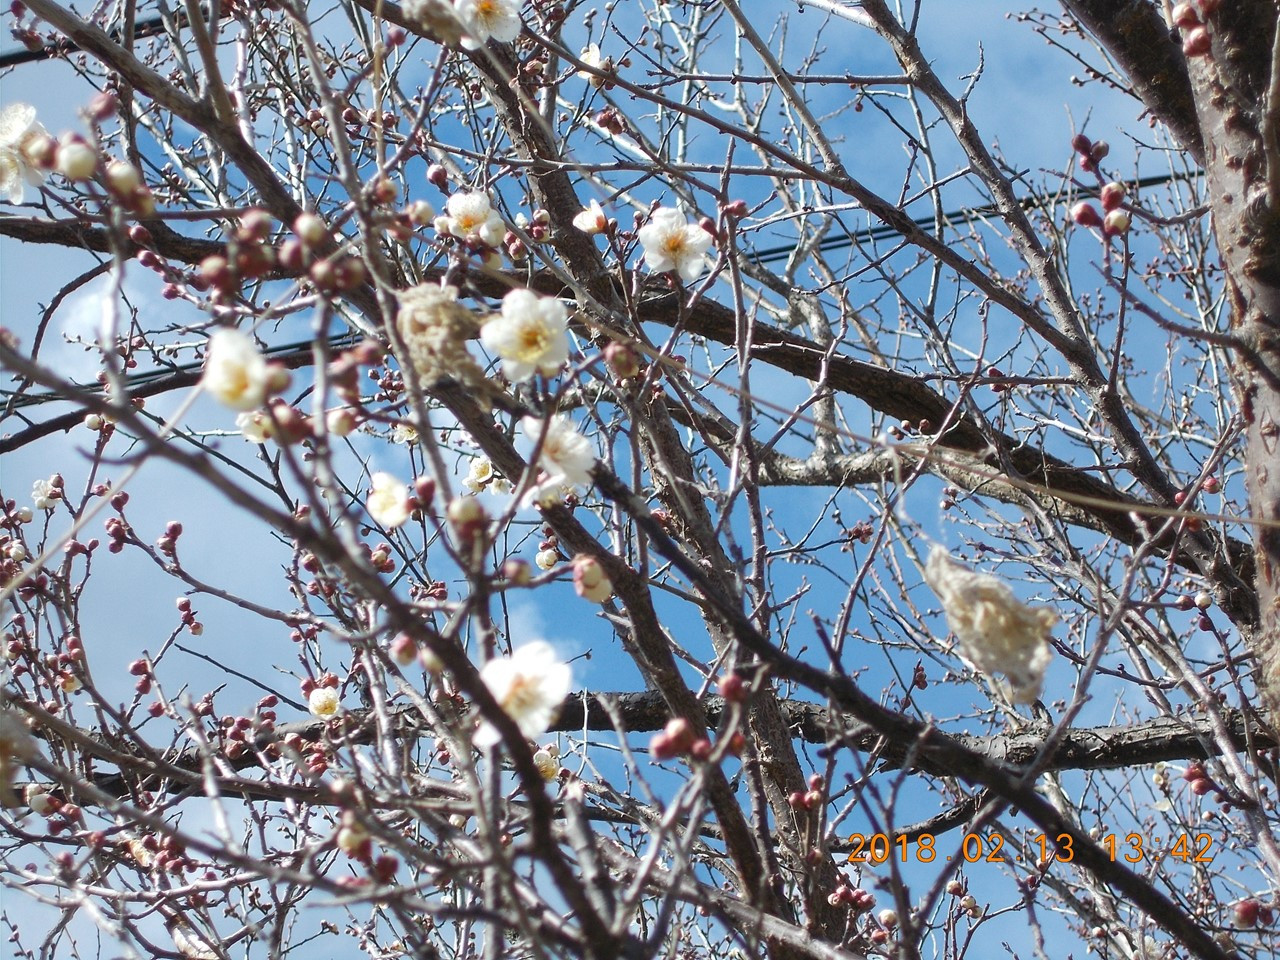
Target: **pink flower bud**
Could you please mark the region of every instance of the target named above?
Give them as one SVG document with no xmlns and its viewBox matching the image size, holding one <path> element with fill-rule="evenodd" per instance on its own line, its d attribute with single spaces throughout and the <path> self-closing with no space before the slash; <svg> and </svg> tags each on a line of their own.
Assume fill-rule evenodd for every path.
<svg viewBox="0 0 1280 960">
<path fill-rule="evenodd" d="M 1183 45 L 1183 52 L 1188 58 L 1208 55 L 1212 49 L 1211 37 L 1207 29 L 1202 26 L 1191 29 L 1184 38 Z"/>
<path fill-rule="evenodd" d="M 1105 185 L 1102 189 L 1100 198 L 1104 211 L 1109 212 L 1118 208 L 1123 201 L 1127 194 L 1127 189 L 1122 183 L 1112 182 Z"/>
<path fill-rule="evenodd" d="M 1102 227 L 1103 223 L 1102 218 L 1095 207 L 1087 201 L 1080 201 L 1071 208 L 1071 219 L 1079 226 L 1090 228 Z"/>
</svg>

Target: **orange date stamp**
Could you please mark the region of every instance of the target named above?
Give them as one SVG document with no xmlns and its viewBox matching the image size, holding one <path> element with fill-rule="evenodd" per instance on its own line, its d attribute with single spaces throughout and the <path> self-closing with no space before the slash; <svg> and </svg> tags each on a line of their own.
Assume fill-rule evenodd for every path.
<svg viewBox="0 0 1280 960">
<path fill-rule="evenodd" d="M 1214 839 L 1210 833 L 1179 833 L 1164 837 L 1131 832 L 1125 834 L 1105 833 L 1096 840 L 1112 862 L 1124 862 L 1134 865 L 1170 858 L 1187 863 L 1211 863 L 1214 858 Z M 968 863 L 1023 863 L 1074 862 L 1076 853 L 1074 838 L 1066 832 L 1055 837 L 1041 833 L 1027 836 L 1020 847 L 1016 847 L 1000 834 L 966 833 L 961 842 L 958 856 Z M 881 864 L 893 859 L 903 862 L 929 863 L 939 859 L 947 862 L 957 858 L 957 854 L 940 854 L 933 834 L 924 833 L 916 836 L 854 833 L 846 840 L 852 848 L 846 863 Z"/>
</svg>

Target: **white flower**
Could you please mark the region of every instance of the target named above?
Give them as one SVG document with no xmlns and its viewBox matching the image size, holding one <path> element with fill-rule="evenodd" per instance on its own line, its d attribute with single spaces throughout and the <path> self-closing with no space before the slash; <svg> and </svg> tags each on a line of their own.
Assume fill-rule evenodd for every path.
<svg viewBox="0 0 1280 960">
<path fill-rule="evenodd" d="M 494 479 L 496 475 L 492 462 L 486 456 L 477 456 L 470 461 L 467 475 L 463 482 L 464 488 L 471 493 L 478 493 Z"/>
<path fill-rule="evenodd" d="M 44 127 L 36 120 L 36 108 L 26 103 L 14 103 L 0 110 L 0 194 L 11 203 L 18 204 L 24 202 L 26 185 L 37 187 L 42 186 L 46 175 L 40 165 L 40 154 L 48 150 L 50 138 Z"/>
<path fill-rule="evenodd" d="M 926 566 L 925 579 L 941 600 L 949 626 L 960 642 L 961 653 L 977 669 L 987 674 L 1002 673 L 1007 677 L 1015 703 L 1029 703 L 1037 698 L 1052 654 L 1048 637 L 1059 616 L 1049 608 L 1034 608 L 1021 603 L 1004 583 L 992 576 L 975 572 L 954 561 L 942 547 L 934 547 Z"/>
<path fill-rule="evenodd" d="M 266 360 L 250 337 L 236 329 L 220 327 L 209 339 L 202 383 L 207 391 L 223 404 L 235 410 L 248 411 L 262 406 L 268 394 L 272 377 Z"/>
<path fill-rule="evenodd" d="M 559 561 L 559 556 L 556 550 L 548 548 L 538 552 L 535 557 L 535 564 L 542 570 L 549 570 L 556 566 Z"/>
<path fill-rule="evenodd" d="M 38 479 L 33 483 L 32 494 L 33 504 L 36 509 L 51 511 L 55 509 L 57 501 L 60 497 L 60 493 L 49 480 Z"/>
<path fill-rule="evenodd" d="M 590 440 L 577 431 L 565 416 L 558 414 L 545 423 L 538 417 L 524 417 L 521 422 L 523 436 L 536 443 L 541 434 L 542 441 L 538 464 L 547 475 L 528 494 L 530 503 L 543 503 L 543 495 L 563 496 L 564 488 L 592 484 L 590 473 L 597 460 Z"/>
<path fill-rule="evenodd" d="M 527 289 L 511 290 L 504 298 L 500 314 L 492 317 L 482 325 L 480 337 L 485 347 L 502 358 L 504 375 L 513 383 L 521 383 L 530 379 L 536 370 L 546 376 L 554 376 L 568 359 L 567 310 L 559 300 L 540 296 Z"/>
<path fill-rule="evenodd" d="M 329 687 L 317 687 L 308 695 L 308 709 L 316 718 L 327 719 L 336 715 L 340 708 L 340 698 L 337 690 Z"/>
<path fill-rule="evenodd" d="M 498 212 L 492 209 L 490 198 L 484 192 L 459 192 L 450 196 L 446 204 L 446 215 L 436 219 L 435 224 L 437 232 L 453 236 L 461 240 L 478 240 L 490 246 L 497 246 L 502 242 L 506 228 Z"/>
<path fill-rule="evenodd" d="M 707 267 L 707 252 L 712 244 L 712 237 L 697 224 L 688 224 L 685 216 L 676 209 L 663 207 L 653 212 L 649 221 L 638 232 L 638 238 L 644 250 L 644 260 L 652 272 L 659 273 L 675 270 L 687 284 L 699 278 Z"/>
<path fill-rule="evenodd" d="M 246 441 L 256 444 L 263 444 L 274 435 L 274 424 L 269 415 L 261 410 L 241 412 L 236 419 L 236 424 Z"/>
<path fill-rule="evenodd" d="M 572 223 L 574 227 L 589 235 L 596 235 L 602 233 L 607 228 L 607 220 L 601 206 L 596 200 L 592 199 L 589 205 L 574 217 Z"/>
<path fill-rule="evenodd" d="M 372 476 L 372 490 L 366 501 L 366 509 L 375 522 L 385 527 L 392 528 L 399 526 L 408 520 L 411 510 L 410 501 L 403 484 L 390 473 L 378 472 Z"/>
<path fill-rule="evenodd" d="M 480 672 L 480 678 L 499 705 L 511 718 L 525 737 L 532 738 L 544 733 L 551 724 L 560 705 L 571 689 L 572 669 L 560 660 L 551 646 L 544 641 L 535 641 L 514 649 L 509 657 L 498 657 L 486 663 Z M 486 721 L 476 732 L 474 741 L 477 746 L 485 747 L 495 745 L 500 739 L 499 731 Z"/>
<path fill-rule="evenodd" d="M 412 445 L 417 443 L 419 436 L 416 427 L 410 424 L 401 422 L 395 424 L 392 430 L 391 438 L 394 443 L 405 445 Z"/>
<path fill-rule="evenodd" d="M 463 25 L 465 35 L 461 43 L 468 49 L 475 49 L 491 38 L 499 42 L 511 42 L 517 39 L 523 26 L 519 14 L 520 0 L 454 0 L 455 13 Z"/>
<path fill-rule="evenodd" d="M 592 43 L 581 50 L 579 58 L 584 64 L 593 69 L 602 72 L 607 72 L 613 67 L 612 58 L 603 58 L 598 44 Z M 587 82 L 594 88 L 600 88 L 606 82 L 603 78 L 584 71 L 579 70 L 576 74 Z"/>
</svg>

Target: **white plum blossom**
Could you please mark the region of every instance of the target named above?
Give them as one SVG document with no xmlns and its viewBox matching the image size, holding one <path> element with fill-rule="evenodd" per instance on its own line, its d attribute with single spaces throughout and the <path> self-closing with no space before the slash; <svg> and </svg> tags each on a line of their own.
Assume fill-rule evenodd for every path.
<svg viewBox="0 0 1280 960">
<path fill-rule="evenodd" d="M 523 26 L 519 14 L 520 0 L 454 0 L 455 13 L 463 27 L 464 33 L 462 44 L 466 49 L 476 49 L 490 39 L 504 43 L 516 41 Z"/>
<path fill-rule="evenodd" d="M 249 336 L 234 328 L 219 328 L 209 339 L 202 383 L 207 391 L 223 404 L 235 410 L 249 411 L 262 406 L 269 392 L 273 378 L 266 359 Z"/>
<path fill-rule="evenodd" d="M 57 502 L 60 498 L 60 493 L 50 480 L 38 479 L 33 483 L 32 494 L 33 505 L 36 509 L 51 511 L 55 509 Z"/>
<path fill-rule="evenodd" d="M 265 411 L 258 410 L 242 412 L 236 417 L 236 425 L 246 441 L 256 444 L 263 444 L 274 435 L 275 426 L 269 415 Z"/>
<path fill-rule="evenodd" d="M 467 475 L 463 481 L 463 486 L 468 492 L 473 494 L 478 493 L 493 481 L 497 476 L 493 465 L 489 458 L 482 455 L 471 459 Z"/>
<path fill-rule="evenodd" d="M 575 228 L 589 235 L 596 235 L 602 233 L 607 227 L 607 219 L 598 201 L 592 199 L 587 207 L 577 214 L 573 219 L 572 223 Z"/>
<path fill-rule="evenodd" d="M 407 521 L 411 512 L 411 503 L 404 485 L 392 473 L 378 472 L 372 476 L 372 489 L 366 501 L 366 509 L 375 522 L 387 528 L 395 528 Z"/>
<path fill-rule="evenodd" d="M 654 211 L 649 220 L 638 232 L 638 239 L 644 251 L 644 261 L 653 273 L 662 273 L 675 270 L 687 284 L 697 280 L 707 268 L 708 260 L 706 255 L 712 244 L 712 236 L 696 224 L 689 224 L 684 214 L 673 208 L 662 207 Z"/>
<path fill-rule="evenodd" d="M 393 427 L 391 434 L 392 442 L 402 445 L 413 445 L 418 443 L 419 435 L 416 427 L 411 424 L 401 422 L 397 422 Z"/>
<path fill-rule="evenodd" d="M 1008 586 L 993 576 L 973 571 L 952 559 L 944 548 L 934 547 L 925 568 L 925 580 L 941 600 L 949 626 L 960 642 L 960 652 L 978 670 L 988 675 L 1002 673 L 1008 680 L 1014 702 L 1030 703 L 1039 696 L 1045 672 L 1052 657 L 1049 636 L 1058 619 L 1057 613 L 1048 608 L 1027 606 L 1018 600 Z"/>
<path fill-rule="evenodd" d="M 509 657 L 498 657 L 486 663 L 480 672 L 480 678 L 498 704 L 511 718 L 525 737 L 532 738 L 544 733 L 551 724 L 561 703 L 570 691 L 572 684 L 572 671 L 569 665 L 561 661 L 552 647 L 544 641 L 534 641 L 515 648 Z M 484 722 L 474 735 L 474 743 L 481 748 L 495 745 L 500 739 L 500 733 L 492 724 Z"/>
<path fill-rule="evenodd" d="M 501 313 L 492 317 L 482 325 L 480 337 L 485 348 L 498 355 L 503 360 L 503 374 L 513 383 L 526 382 L 537 372 L 553 377 L 568 360 L 567 311 L 562 302 L 554 298 L 542 297 L 527 289 L 517 289 L 509 292 L 503 299 Z"/>
<path fill-rule="evenodd" d="M 549 548 L 538 551 L 535 557 L 535 563 L 539 569 L 546 571 L 550 570 L 556 566 L 560 559 L 556 550 Z"/>
<path fill-rule="evenodd" d="M 308 709 L 316 718 L 327 719 L 336 715 L 340 708 L 340 697 L 336 689 L 321 686 L 312 690 L 308 697 Z"/>
<path fill-rule="evenodd" d="M 48 132 L 36 119 L 36 109 L 27 103 L 12 103 L 0 111 L 0 195 L 15 205 L 24 202 L 26 186 L 38 187 L 43 184 L 47 173 L 41 168 L 41 152 L 48 152 L 51 142 Z"/>
<path fill-rule="evenodd" d="M 494 247 L 502 243 L 506 230 L 505 225 L 497 211 L 493 210 L 489 196 L 479 191 L 453 193 L 446 202 L 446 215 L 439 217 L 435 220 L 435 227 L 438 233 L 453 236 L 461 240 L 479 241 Z"/>
<path fill-rule="evenodd" d="M 609 72 L 613 66 L 612 58 L 603 58 L 599 45 L 592 43 L 581 50 L 579 58 L 585 65 L 597 71 L 604 72 Z M 577 74 L 594 88 L 600 88 L 606 83 L 605 79 L 583 70 L 578 70 Z"/>
<path fill-rule="evenodd" d="M 524 417 L 521 422 L 521 429 L 524 436 L 536 444 L 540 436 L 542 441 L 537 464 L 547 475 L 528 493 L 529 503 L 544 503 L 543 497 L 548 494 L 561 495 L 565 489 L 580 485 L 587 486 L 591 484 L 591 471 L 598 461 L 590 440 L 579 432 L 565 416 L 557 414 L 545 422 L 537 417 Z"/>
</svg>

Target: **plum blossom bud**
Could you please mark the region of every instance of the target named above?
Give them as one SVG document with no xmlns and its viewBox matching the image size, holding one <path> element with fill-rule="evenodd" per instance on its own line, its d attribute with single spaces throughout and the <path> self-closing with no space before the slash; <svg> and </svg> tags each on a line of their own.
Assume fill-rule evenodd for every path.
<svg viewBox="0 0 1280 960">
<path fill-rule="evenodd" d="M 517 586 L 523 586 L 529 583 L 532 576 L 529 564 L 521 558 L 510 558 L 502 565 L 502 576 L 510 583 Z"/>
<path fill-rule="evenodd" d="M 1194 598 L 1194 605 L 1201 610 L 1209 609 L 1213 603 L 1213 597 L 1208 591 L 1199 591 Z"/>
<path fill-rule="evenodd" d="M 92 178 L 97 168 L 98 158 L 96 152 L 79 137 L 65 138 L 58 147 L 55 163 L 55 170 L 70 181 L 84 181 Z"/>
<path fill-rule="evenodd" d="M 410 220 L 415 226 L 427 226 L 432 224 L 436 215 L 434 208 L 430 203 L 424 200 L 417 200 L 405 208 Z"/>
<path fill-rule="evenodd" d="M 891 929 L 897 926 L 898 922 L 898 915 L 893 909 L 882 909 L 877 916 L 879 923 L 883 926 Z"/>
<path fill-rule="evenodd" d="M 295 219 L 293 226 L 294 233 L 303 244 L 310 248 L 319 247 L 329 235 L 328 230 L 323 220 L 317 214 L 304 212 Z"/>
<path fill-rule="evenodd" d="M 488 518 L 483 506 L 474 497 L 455 497 L 446 508 L 446 517 L 460 538 L 469 539 L 482 530 L 487 523 Z"/>
<path fill-rule="evenodd" d="M 604 352 L 604 359 L 609 369 L 618 380 L 632 379 L 641 373 L 641 365 L 639 356 L 631 346 L 622 342 L 613 341 L 606 345 Z"/>
<path fill-rule="evenodd" d="M 607 227 L 607 220 L 601 206 L 596 200 L 592 199 L 589 205 L 574 217 L 572 223 L 575 228 L 589 235 L 596 235 L 604 232 Z"/>
<path fill-rule="evenodd" d="M 1119 209 L 1114 209 L 1107 213 L 1103 223 L 1104 235 L 1113 236 L 1128 234 L 1131 224 L 1131 219 L 1128 213 Z"/>
<path fill-rule="evenodd" d="M 1104 210 L 1109 212 L 1119 207 L 1128 193 L 1125 184 L 1117 182 L 1110 182 L 1102 188 L 1100 198 Z"/>
<path fill-rule="evenodd" d="M 613 585 L 597 559 L 588 554 L 578 554 L 573 561 L 573 579 L 575 591 L 583 598 L 596 603 L 605 603 L 613 594 Z"/>
<path fill-rule="evenodd" d="M 401 666 L 407 666 L 413 663 L 418 656 L 417 644 L 408 634 L 400 633 L 390 643 L 390 652 L 393 659 Z"/>
<path fill-rule="evenodd" d="M 345 437 L 349 435 L 356 429 L 358 423 L 355 413 L 349 409 L 341 408 L 326 412 L 326 432 L 338 437 Z"/>
<path fill-rule="evenodd" d="M 542 570 L 549 570 L 555 567 L 559 561 L 559 556 L 556 550 L 548 548 L 538 552 L 535 557 L 535 564 Z"/>
<path fill-rule="evenodd" d="M 117 161 L 108 165 L 105 174 L 105 181 L 109 189 L 119 197 L 130 197 L 143 186 L 141 175 L 137 168 L 128 162 Z"/>
<path fill-rule="evenodd" d="M 1183 52 L 1188 57 L 1195 57 L 1204 56 L 1210 53 L 1212 49 L 1211 37 L 1208 30 L 1201 25 L 1188 31 L 1183 39 Z"/>
<path fill-rule="evenodd" d="M 444 671 L 444 666 L 443 662 L 435 652 L 428 647 L 424 646 L 420 648 L 418 655 L 420 665 L 426 672 L 434 676 L 439 674 Z"/>
<path fill-rule="evenodd" d="M 1096 208 L 1090 203 L 1086 201 L 1080 201 L 1071 208 L 1071 218 L 1077 225 L 1088 228 L 1102 227 L 1103 221 Z"/>
</svg>

